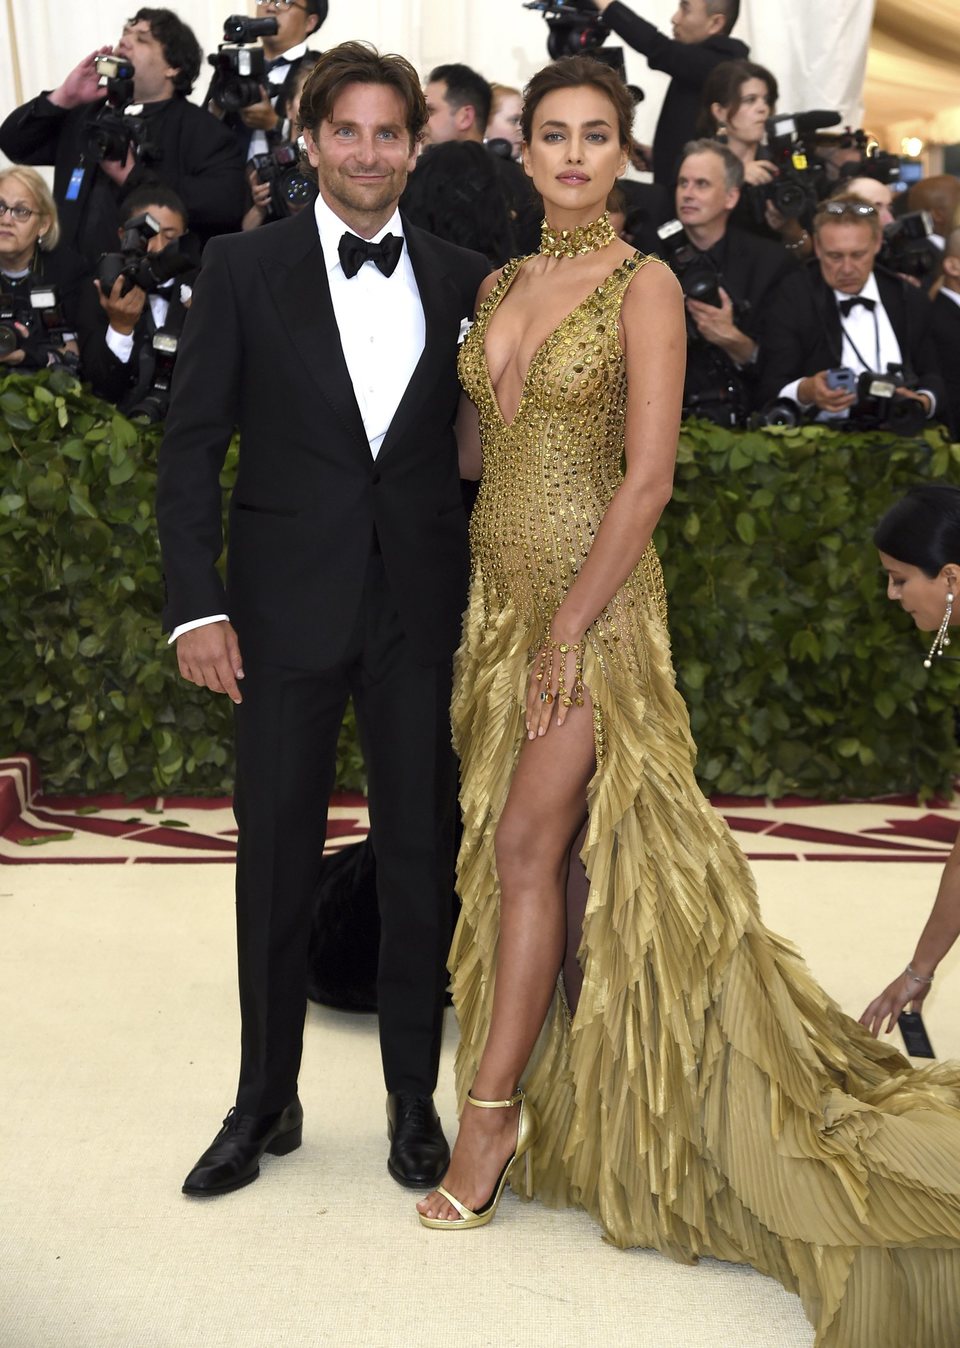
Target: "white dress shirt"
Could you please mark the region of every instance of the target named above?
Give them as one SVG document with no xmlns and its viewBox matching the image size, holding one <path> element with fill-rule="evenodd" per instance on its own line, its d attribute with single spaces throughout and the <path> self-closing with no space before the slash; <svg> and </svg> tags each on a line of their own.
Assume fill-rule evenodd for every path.
<svg viewBox="0 0 960 1348">
<path fill-rule="evenodd" d="M 266 72 L 266 79 L 271 88 L 271 102 L 274 91 L 278 92 L 285 81 L 289 72 L 289 66 L 300 59 L 307 51 L 307 42 L 305 41 L 281 53 L 286 63 L 274 67 Z M 252 132 L 247 151 L 247 161 L 257 154 L 266 153 L 270 148 L 265 131 L 258 128 Z M 282 134 L 286 134 L 285 128 L 280 128 Z"/>
<path fill-rule="evenodd" d="M 105 339 L 107 346 L 121 363 L 126 364 L 130 361 L 133 351 L 135 338 L 133 333 L 125 334 L 119 332 L 110 325 L 106 330 Z M 169 298 L 161 293 L 151 293 L 147 296 L 156 330 L 161 329 L 165 324 L 169 308 Z M 180 300 L 182 304 L 187 304 L 192 294 L 191 286 L 180 285 Z M 175 283 L 171 281 L 162 288 L 167 289 Z"/>
<path fill-rule="evenodd" d="M 840 365 L 848 368 L 859 374 L 865 371 L 885 374 L 889 365 L 901 365 L 903 357 L 898 339 L 882 302 L 875 274 L 872 270 L 858 296 L 875 301 L 872 311 L 863 305 L 855 305 L 847 316 L 840 315 L 842 346 Z M 787 398 L 799 403 L 798 392 L 802 377 L 789 383 L 780 390 L 780 397 Z M 817 419 L 849 418 L 850 408 L 839 412 L 820 412 Z M 834 289 L 833 294 L 837 304 L 856 297 Z M 935 409 L 936 399 L 929 390 L 919 390 L 926 394 L 930 401 L 932 416 Z M 801 404 L 806 410 L 814 404 Z"/>
<path fill-rule="evenodd" d="M 425 322 L 421 301 L 406 242 L 394 272 L 387 278 L 372 261 L 365 261 L 353 278 L 346 278 L 340 263 L 338 248 L 342 234 L 352 232 L 319 194 L 314 207 L 325 268 L 345 362 L 350 376 L 371 454 L 375 460 L 425 345 Z M 228 618 L 224 613 L 187 622 L 175 628 L 169 639 L 171 643 L 188 630 Z M 370 242 L 378 242 L 388 233 L 404 237 L 398 209 Z"/>
</svg>

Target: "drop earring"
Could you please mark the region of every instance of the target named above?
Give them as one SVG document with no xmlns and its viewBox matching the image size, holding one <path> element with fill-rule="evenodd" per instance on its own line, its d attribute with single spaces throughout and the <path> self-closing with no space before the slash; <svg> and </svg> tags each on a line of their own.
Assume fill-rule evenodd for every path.
<svg viewBox="0 0 960 1348">
<path fill-rule="evenodd" d="M 950 645 L 949 629 L 954 599 L 954 593 L 947 593 L 945 613 L 928 655 L 923 662 L 924 667 L 929 669 L 932 665 L 934 659 L 942 656 L 944 648 Z"/>
</svg>

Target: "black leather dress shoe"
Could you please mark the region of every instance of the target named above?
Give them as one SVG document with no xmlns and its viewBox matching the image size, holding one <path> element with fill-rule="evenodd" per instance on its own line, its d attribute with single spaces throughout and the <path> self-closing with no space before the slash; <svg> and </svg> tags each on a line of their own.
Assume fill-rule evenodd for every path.
<svg viewBox="0 0 960 1348">
<path fill-rule="evenodd" d="M 183 1182 L 182 1192 L 190 1196 L 207 1197 L 228 1193 L 254 1181 L 260 1173 L 259 1161 L 265 1152 L 277 1156 L 285 1155 L 300 1147 L 302 1140 L 303 1110 L 297 1097 L 281 1112 L 260 1116 L 241 1114 L 234 1108 L 230 1110 L 219 1133 Z"/>
<path fill-rule="evenodd" d="M 431 1097 L 404 1092 L 391 1092 L 387 1098 L 388 1137 L 391 1143 L 387 1168 L 396 1181 L 407 1188 L 431 1189 L 441 1180 L 449 1165 L 450 1151 Z"/>
</svg>

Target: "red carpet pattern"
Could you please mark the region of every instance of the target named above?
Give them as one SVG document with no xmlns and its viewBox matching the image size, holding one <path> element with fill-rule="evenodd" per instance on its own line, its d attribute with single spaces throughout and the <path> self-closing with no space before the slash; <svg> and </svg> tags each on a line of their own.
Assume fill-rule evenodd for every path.
<svg viewBox="0 0 960 1348">
<path fill-rule="evenodd" d="M 151 797 L 128 800 L 121 795 L 49 796 L 42 793 L 36 761 L 27 755 L 0 759 L 0 864 L 74 863 L 105 864 L 232 862 L 235 856 L 236 829 L 229 798 Z M 896 796 L 864 803 L 826 804 L 802 798 L 787 798 L 775 802 L 741 797 L 719 797 L 714 800 L 749 860 L 816 861 L 927 861 L 943 864 L 960 827 L 960 810 L 940 800 L 920 807 L 912 797 Z M 330 852 L 362 838 L 370 830 L 365 798 L 360 793 L 339 793 L 330 805 L 326 850 Z"/>
</svg>

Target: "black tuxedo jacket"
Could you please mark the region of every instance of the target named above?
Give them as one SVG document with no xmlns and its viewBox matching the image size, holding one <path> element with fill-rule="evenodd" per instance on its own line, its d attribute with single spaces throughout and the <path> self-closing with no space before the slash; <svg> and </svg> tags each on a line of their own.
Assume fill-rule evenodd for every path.
<svg viewBox="0 0 960 1348">
<path fill-rule="evenodd" d="M 611 29 L 634 49 L 645 56 L 651 69 L 664 71 L 671 76 L 658 119 L 653 142 L 653 176 L 655 182 L 669 188 L 674 185 L 684 145 L 698 134 L 696 128 L 700 114 L 702 88 L 710 72 L 721 62 L 748 58 L 750 49 L 744 42 L 726 35 L 713 37 L 701 43 L 681 43 L 660 32 L 652 23 L 636 14 L 619 0 L 615 0 L 604 12 L 604 19 Z"/>
<path fill-rule="evenodd" d="M 0 149 L 15 163 L 54 166 L 53 195 L 57 203 L 63 240 L 76 248 L 92 263 L 104 252 L 116 250 L 121 203 L 135 188 L 161 181 L 176 191 L 187 207 L 190 229 L 203 240 L 217 233 L 237 229 L 244 209 L 244 182 L 242 157 L 234 135 L 209 113 L 179 96 L 148 106 L 144 115 L 150 122 L 158 156 L 149 163 L 137 164 L 122 187 L 118 187 L 94 164 L 87 164 L 76 200 L 66 199 L 72 174 L 81 166 L 84 130 L 102 105 L 88 104 L 68 111 L 59 108 L 43 93 L 10 114 L 0 127 Z"/>
<path fill-rule="evenodd" d="M 124 413 L 138 405 L 151 387 L 156 367 L 152 341 L 157 330 L 148 298 L 133 334 L 134 347 L 130 360 L 124 363 L 117 358 L 106 342 L 108 319 L 93 285 L 89 283 L 83 301 L 80 335 L 81 378 L 96 395 L 113 403 Z M 164 328 L 179 334 L 184 326 L 187 310 L 179 299 L 181 283 L 190 283 L 190 276 L 176 279 L 173 287 Z"/>
<path fill-rule="evenodd" d="M 787 383 L 841 365 L 843 339 L 837 302 L 814 259 L 783 282 L 769 299 L 763 331 L 759 388 L 762 403 L 776 397 Z M 937 399 L 937 416 L 941 416 L 944 391 L 937 351 L 932 332 L 932 304 L 922 291 L 878 267 L 875 274 L 881 299 L 899 343 L 907 376 L 916 378 L 919 387 L 930 391 Z"/>
<path fill-rule="evenodd" d="M 939 294 L 933 303 L 933 335 L 943 373 L 946 392 L 940 418 L 947 424 L 954 441 L 960 439 L 960 306 L 943 294 Z"/>
<path fill-rule="evenodd" d="M 466 518 L 461 498 L 453 424 L 459 396 L 456 362 L 461 321 L 473 315 L 476 294 L 488 261 L 405 223 L 407 243 L 425 317 L 425 348 L 375 461 L 372 457 L 341 348 L 314 213 L 308 210 L 260 229 L 213 240 L 204 256 L 177 361 L 171 406 L 159 459 L 157 511 L 168 599 L 163 619 L 168 627 L 226 612 L 237 629 L 245 657 L 307 670 L 336 665 L 355 629 L 370 551 L 378 546 L 404 629 L 426 663 L 447 659 L 458 641 L 468 570 Z M 222 549 L 220 472 L 235 425 L 240 431 L 239 470 L 231 501 L 226 591 L 215 566 Z"/>
</svg>

